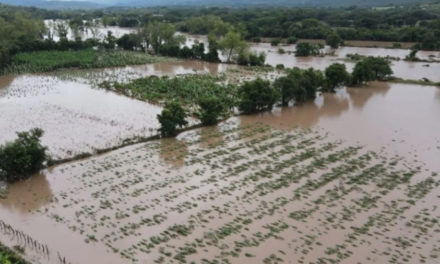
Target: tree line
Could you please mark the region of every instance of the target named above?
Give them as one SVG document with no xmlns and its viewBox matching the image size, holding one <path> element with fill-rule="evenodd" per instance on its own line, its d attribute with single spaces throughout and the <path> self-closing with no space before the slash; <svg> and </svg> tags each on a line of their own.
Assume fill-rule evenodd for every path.
<svg viewBox="0 0 440 264">
<path fill-rule="evenodd" d="M 232 26 L 247 40 L 258 41 L 262 38 L 281 38 L 326 39 L 333 35 L 337 35 L 343 40 L 361 40 L 407 42 L 417 42 L 420 49 L 440 49 L 440 11 L 438 7 L 428 8 L 417 5 L 410 5 L 383 9 L 363 8 L 359 7 L 341 8 L 245 8 L 167 8 L 137 9 L 108 9 L 85 12 L 65 11 L 58 14 L 59 18 L 74 18 L 81 17 L 81 19 L 100 18 L 104 25 L 118 25 L 124 27 L 133 27 L 144 26 L 149 23 L 158 21 L 173 23 L 179 31 L 197 34 L 219 33 L 224 35 Z M 55 16 L 51 12 L 50 17 Z"/>
</svg>

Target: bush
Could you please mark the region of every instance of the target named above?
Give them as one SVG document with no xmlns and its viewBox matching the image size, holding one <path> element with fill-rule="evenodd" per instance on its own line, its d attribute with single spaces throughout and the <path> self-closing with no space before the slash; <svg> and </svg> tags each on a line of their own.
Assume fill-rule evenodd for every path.
<svg viewBox="0 0 440 264">
<path fill-rule="evenodd" d="M 285 67 L 284 64 L 277 64 L 275 68 L 278 70 L 282 70 L 286 68 Z"/>
<path fill-rule="evenodd" d="M 287 39 L 287 44 L 295 44 L 297 42 L 297 38 L 293 36 L 289 37 Z"/>
<path fill-rule="evenodd" d="M 208 96 L 210 97 L 205 97 L 199 100 L 199 105 L 200 109 L 199 114 L 200 119 L 203 125 L 207 125 L 207 126 L 216 124 L 217 123 L 219 118 L 225 111 L 226 107 L 224 103 L 218 98 L 213 96 Z"/>
<path fill-rule="evenodd" d="M 281 40 L 277 38 L 272 40 L 271 41 L 271 46 L 278 46 L 281 42 Z"/>
<path fill-rule="evenodd" d="M 320 54 L 320 50 L 322 49 L 322 45 L 318 44 L 313 44 L 306 42 L 301 42 L 297 44 L 296 49 L 296 56 L 315 56 Z"/>
<path fill-rule="evenodd" d="M 158 120 L 161 125 L 160 131 L 162 136 L 169 137 L 177 135 L 177 128 L 187 125 L 186 117 L 186 113 L 179 103 L 175 101 L 167 102 L 161 114 L 157 115 Z"/>
<path fill-rule="evenodd" d="M 245 66 L 263 66 L 265 65 L 266 55 L 264 52 L 259 53 L 259 54 L 252 52 L 242 51 L 244 52 L 240 52 L 240 53 L 237 60 L 237 64 Z"/>
<path fill-rule="evenodd" d="M 271 110 L 274 104 L 275 104 L 279 97 L 278 91 L 271 86 L 269 81 L 265 81 L 259 78 L 253 81 L 245 82 L 239 89 L 239 95 L 240 99 L 239 106 L 239 110 L 247 114 L 259 112 L 267 110 Z"/>
<path fill-rule="evenodd" d="M 40 139 L 44 132 L 40 129 L 36 128 L 26 132 L 21 132 L 17 133 L 18 138 L 12 142 L 7 143 L 4 145 L 0 146 L 0 180 L 11 182 L 23 179 L 31 174 L 36 172 L 43 168 L 44 162 L 48 159 L 47 148 L 41 145 Z"/>
</svg>

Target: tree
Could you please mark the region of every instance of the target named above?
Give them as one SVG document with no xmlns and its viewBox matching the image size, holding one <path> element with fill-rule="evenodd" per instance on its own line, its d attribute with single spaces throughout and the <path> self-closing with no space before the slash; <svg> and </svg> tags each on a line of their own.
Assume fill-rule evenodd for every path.
<svg viewBox="0 0 440 264">
<path fill-rule="evenodd" d="M 9 182 L 20 180 L 31 174 L 36 172 L 43 167 L 44 163 L 48 159 L 47 148 L 41 145 L 40 139 L 44 132 L 40 129 L 36 128 L 26 132 L 21 132 L 17 133 L 18 138 L 15 141 L 7 143 L 4 145 L 0 146 L 0 180 L 5 180 Z"/>
<path fill-rule="evenodd" d="M 161 125 L 160 131 L 162 136 L 168 137 L 177 135 L 177 128 L 179 127 L 181 128 L 187 124 L 186 118 L 187 116 L 185 111 L 177 101 L 171 101 L 166 103 L 164 108 L 161 114 L 157 115 L 158 120 Z"/>
<path fill-rule="evenodd" d="M 364 60 L 360 60 L 362 61 L 357 62 L 353 70 L 351 77 L 351 84 L 354 85 L 360 85 L 366 83 L 366 82 L 374 80 L 374 73 L 371 69 L 371 66 Z"/>
<path fill-rule="evenodd" d="M 279 94 L 277 90 L 272 87 L 271 86 L 269 81 L 265 81 L 259 78 L 253 81 L 246 82 L 240 87 L 238 92 L 239 96 L 239 109 L 246 114 L 259 112 L 267 110 L 271 110 L 273 106 L 279 98 Z"/>
<path fill-rule="evenodd" d="M 386 59 L 379 57 L 368 57 L 356 63 L 352 74 L 351 81 L 352 85 L 359 85 L 369 81 L 376 80 L 382 80 L 393 73 L 393 72 L 390 66 L 390 62 Z"/>
<path fill-rule="evenodd" d="M 209 34 L 208 37 L 208 53 L 204 56 L 204 60 L 208 61 L 209 62 L 220 62 L 218 51 L 219 47 L 219 43 L 218 43 L 216 38 L 214 34 Z"/>
<path fill-rule="evenodd" d="M 324 78 L 321 72 L 312 68 L 305 70 L 300 69 L 296 67 L 291 69 L 287 75 L 288 76 L 281 77 L 275 80 L 274 85 L 277 88 L 281 94 L 281 99 L 283 106 L 287 106 L 289 102 L 293 100 L 298 103 L 314 99 L 316 96 L 316 92 L 319 87 L 323 86 Z"/>
<path fill-rule="evenodd" d="M 278 89 L 280 91 L 281 97 L 281 101 L 283 106 L 288 106 L 289 102 L 297 97 L 298 95 L 299 94 L 303 92 L 301 86 L 300 88 L 300 83 L 299 79 L 300 77 L 295 74 L 289 74 L 289 76 L 285 76 L 277 78 L 274 83 L 274 87 Z"/>
<path fill-rule="evenodd" d="M 321 51 L 322 46 L 318 44 L 313 44 L 306 42 L 301 42 L 297 44 L 296 49 L 296 56 L 315 56 L 320 54 L 320 49 Z"/>
<path fill-rule="evenodd" d="M 198 104 L 200 109 L 199 112 L 199 116 L 201 121 L 203 125 L 207 125 L 207 126 L 216 124 L 217 123 L 219 118 L 225 111 L 226 107 L 224 103 L 217 97 L 213 96 L 208 96 L 200 99 Z"/>
<path fill-rule="evenodd" d="M 105 37 L 103 45 L 104 45 L 105 49 L 115 49 L 116 45 L 116 39 L 111 31 L 108 31 L 107 34 L 107 36 Z"/>
<path fill-rule="evenodd" d="M 330 92 L 334 92 L 337 87 L 344 84 L 348 82 L 349 78 L 349 75 L 344 64 L 336 63 L 333 64 L 326 68 L 325 73 L 325 90 Z"/>
<path fill-rule="evenodd" d="M 241 40 L 241 38 L 240 34 L 232 31 L 229 31 L 225 36 L 220 43 L 220 46 L 223 51 L 227 54 L 227 62 L 231 62 L 232 57 L 235 55 L 239 54 L 239 53 L 247 48 L 247 44 L 245 41 Z"/>
<path fill-rule="evenodd" d="M 374 74 L 375 79 L 378 80 L 382 80 L 393 73 L 393 72 L 390 66 L 391 63 L 387 59 L 379 57 L 367 57 L 365 60 L 370 67 Z"/>
<path fill-rule="evenodd" d="M 329 34 L 326 39 L 326 44 L 330 46 L 331 48 L 335 49 L 339 48 L 340 43 L 341 45 L 342 40 L 338 34 L 334 32 L 333 32 Z"/>
<path fill-rule="evenodd" d="M 133 50 L 134 48 L 139 47 L 141 43 L 139 35 L 135 34 L 125 34 L 120 38 L 116 41 L 116 42 L 118 46 L 119 47 L 125 50 Z"/>
</svg>

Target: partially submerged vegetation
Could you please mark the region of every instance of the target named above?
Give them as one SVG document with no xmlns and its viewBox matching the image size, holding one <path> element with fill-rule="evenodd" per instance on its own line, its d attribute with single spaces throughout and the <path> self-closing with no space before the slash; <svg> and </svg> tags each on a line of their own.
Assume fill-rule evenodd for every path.
<svg viewBox="0 0 440 264">
<path fill-rule="evenodd" d="M 0 245 L 0 264 L 31 264 L 26 261 L 20 256 L 15 252 L 6 247 L 1 244 Z"/>
<path fill-rule="evenodd" d="M 21 132 L 17 133 L 18 138 L 12 142 L 10 142 L 0 146 L 0 181 L 4 181 L 11 182 L 21 180 L 27 177 L 43 168 L 44 164 L 49 158 L 46 152 L 48 150 L 41 144 L 40 139 L 43 134 L 43 130 L 35 128 L 27 132 Z"/>
<path fill-rule="evenodd" d="M 12 74 L 42 72 L 48 72 L 63 68 L 80 68 L 84 69 L 91 68 L 98 68 L 120 66 L 142 64 L 152 63 L 160 61 L 161 59 L 141 52 L 113 51 L 86 49 L 87 50 L 71 51 L 73 50 L 63 51 L 42 51 L 21 53 L 14 56 L 10 65 L 3 70 L 2 74 Z"/>
<path fill-rule="evenodd" d="M 152 76 L 134 80 L 129 83 L 114 83 L 104 82 L 100 84 L 100 87 L 118 92 L 125 95 L 157 104 L 161 104 L 166 101 L 177 100 L 187 108 L 196 107 L 200 99 L 206 96 L 214 96 L 220 99 L 229 109 L 235 105 L 237 91 L 235 86 L 221 83 L 225 80 L 225 76 L 217 76 L 206 74 L 201 75 L 193 74 L 174 77 L 170 77 L 166 76 L 162 77 Z"/>
</svg>

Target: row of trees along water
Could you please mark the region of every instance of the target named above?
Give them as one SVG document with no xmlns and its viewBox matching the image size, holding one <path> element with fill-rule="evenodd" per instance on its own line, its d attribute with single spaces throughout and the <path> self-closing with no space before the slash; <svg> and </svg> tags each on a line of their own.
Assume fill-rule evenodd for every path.
<svg viewBox="0 0 440 264">
<path fill-rule="evenodd" d="M 273 82 L 258 78 L 255 80 L 246 82 L 237 88 L 237 99 L 234 104 L 226 104 L 223 99 L 213 95 L 197 97 L 199 110 L 196 114 L 200 119 L 203 125 L 212 125 L 217 123 L 221 119 L 227 117 L 236 107 L 243 114 L 252 114 L 264 111 L 271 111 L 274 105 L 279 103 L 283 106 L 287 106 L 292 102 L 299 104 L 306 101 L 315 99 L 317 92 L 335 92 L 335 89 L 344 85 L 354 86 L 358 86 L 374 80 L 383 80 L 390 76 L 393 72 L 390 66 L 390 62 L 383 58 L 375 57 L 367 57 L 356 63 L 352 74 L 348 73 L 344 64 L 335 63 L 326 68 L 324 72 L 310 68 L 305 70 L 297 68 L 288 69 L 286 75 L 278 78 Z M 166 102 L 163 111 L 158 117 L 159 122 L 161 125 L 160 131 L 163 136 L 175 136 L 178 132 L 178 128 L 183 128 L 188 124 L 186 120 L 187 114 L 183 106 L 178 101 L 175 100 Z"/>
<path fill-rule="evenodd" d="M 251 8 L 242 9 L 224 8 L 167 8 L 145 9 L 113 9 L 83 12 L 53 12 L 46 14 L 46 18 L 74 19 L 78 21 L 99 18 L 104 25 L 127 27 L 142 27 L 156 21 L 168 22 L 174 24 L 179 31 L 195 34 L 207 34 L 211 33 L 224 35 L 233 27 L 244 39 L 258 42 L 263 38 L 272 38 L 287 39 L 290 43 L 296 39 L 326 39 L 333 36 L 337 36 L 343 40 L 353 40 L 407 42 L 417 42 L 418 48 L 431 50 L 440 49 L 440 5 L 418 5 L 402 6 L 380 9 L 349 7 L 351 8 L 271 8 L 267 9 Z"/>
</svg>

